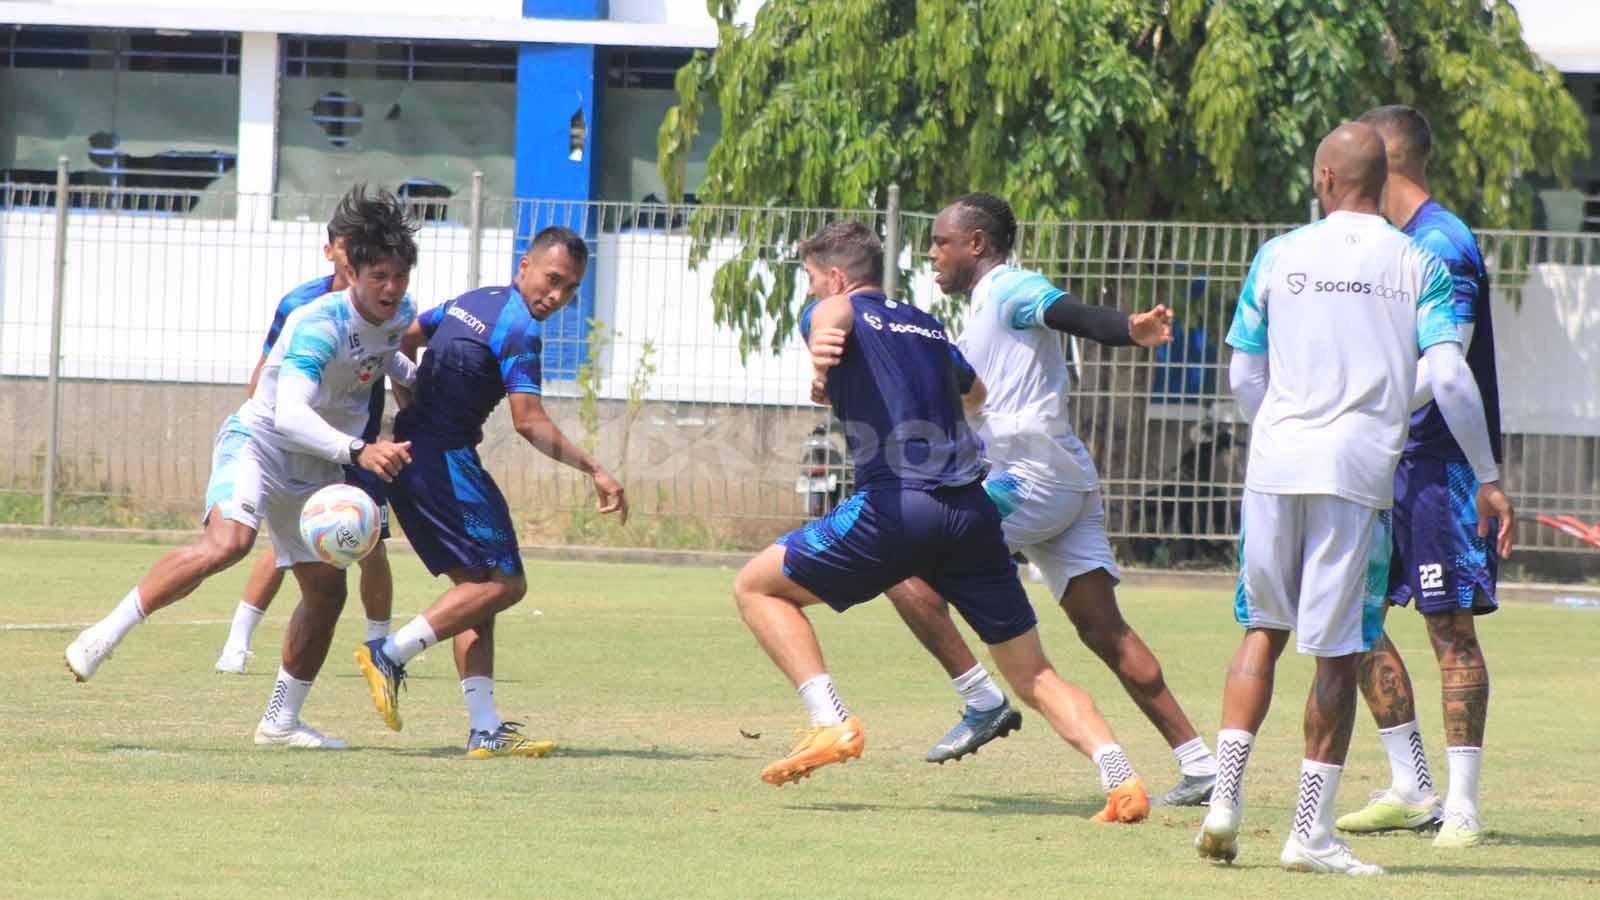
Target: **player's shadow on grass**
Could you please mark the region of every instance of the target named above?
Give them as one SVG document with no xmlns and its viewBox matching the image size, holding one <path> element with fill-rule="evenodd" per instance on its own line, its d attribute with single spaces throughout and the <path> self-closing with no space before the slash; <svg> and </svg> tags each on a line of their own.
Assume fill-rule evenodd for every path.
<svg viewBox="0 0 1600 900">
<path fill-rule="evenodd" d="M 1504 866 L 1492 864 L 1478 866 L 1458 866 L 1427 864 L 1414 866 L 1384 865 L 1385 870 L 1391 875 L 1410 874 L 1432 877 L 1442 876 L 1453 877 L 1471 877 L 1478 878 L 1486 876 L 1535 878 L 1545 880 L 1554 877 L 1565 877 L 1592 880 L 1600 878 L 1600 868 Z"/>
<path fill-rule="evenodd" d="M 936 804 L 928 808 L 936 811 L 990 816 L 1023 815 L 1068 816 L 1086 818 L 1100 811 L 1105 806 L 1102 799 L 1066 800 L 1054 796 L 1037 794 L 959 795 L 955 799 L 969 802 L 963 805 L 951 803 Z"/>
<path fill-rule="evenodd" d="M 1529 834 L 1492 831 L 1488 839 L 1491 843 L 1518 846 L 1552 848 L 1600 848 L 1600 833 L 1571 834 L 1567 833 L 1547 833 Z"/>
<path fill-rule="evenodd" d="M 961 795 L 957 799 L 968 803 L 908 804 L 847 802 L 825 802 L 794 804 L 788 808 L 826 812 L 913 811 L 918 810 L 984 816 L 1019 815 L 1067 816 L 1085 818 L 1099 811 L 1104 803 L 1099 801 L 1064 801 L 1054 797 L 1035 795 Z"/>
<path fill-rule="evenodd" d="M 557 750 L 542 759 L 549 761 L 558 761 L 562 759 L 598 759 L 617 758 L 661 762 L 688 762 L 740 758 L 734 754 L 698 751 L 692 752 L 683 752 L 658 748 L 614 748 L 571 746 L 558 743 Z M 416 748 L 355 747 L 350 749 L 381 752 L 396 756 L 430 758 L 466 758 L 460 744 L 446 747 Z"/>
</svg>

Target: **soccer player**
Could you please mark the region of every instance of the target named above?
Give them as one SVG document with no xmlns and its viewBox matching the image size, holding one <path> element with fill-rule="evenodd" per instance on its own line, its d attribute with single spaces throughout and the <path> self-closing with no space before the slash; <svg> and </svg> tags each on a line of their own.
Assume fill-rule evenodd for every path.
<svg viewBox="0 0 1600 900">
<path fill-rule="evenodd" d="M 1038 708 L 1065 741 L 1096 762 L 1107 801 L 1095 821 L 1135 823 L 1147 817 L 1149 804 L 1142 784 L 1087 693 L 1060 678 L 1043 653 L 1034 616 L 1006 547 L 998 510 L 982 488 L 982 444 L 964 420 L 957 369 L 965 366 L 937 318 L 882 293 L 882 247 L 872 230 L 857 222 L 835 220 L 799 246 L 815 302 L 801 314 L 801 331 L 807 338 L 831 327 L 848 335 L 838 365 L 816 367 L 813 397 L 823 389 L 843 423 L 856 467 L 856 492 L 826 517 L 789 534 L 751 560 L 737 576 L 734 589 L 740 614 L 766 653 L 795 686 L 811 717 L 811 729 L 786 757 L 767 766 L 760 777 L 774 786 L 801 780 L 821 766 L 861 756 L 864 730 L 840 699 L 824 666 L 821 650 L 804 608 L 822 602 L 842 613 L 912 576 L 922 577 L 957 608 L 986 643 L 1007 681 L 1027 703 Z"/>
<path fill-rule="evenodd" d="M 407 444 L 384 441 L 368 443 L 355 434 L 365 423 L 372 382 L 386 373 L 402 386 L 412 383 L 416 369 L 397 349 L 415 314 L 406 286 L 417 255 L 413 224 L 394 195 L 357 186 L 342 198 L 337 216 L 353 223 L 346 245 L 348 289 L 328 294 L 292 313 L 262 370 L 257 391 L 219 431 L 205 503 L 204 532 L 199 542 L 167 553 L 104 619 L 79 634 L 66 650 L 67 667 L 79 681 L 87 681 L 134 627 L 153 613 L 185 597 L 209 577 L 241 560 L 250 550 L 263 520 L 268 522 L 279 565 L 292 568 L 303 594 L 286 630 L 279 673 L 265 713 L 255 732 L 255 743 L 335 750 L 345 745 L 303 724 L 299 714 L 328 649 L 345 597 L 345 572 L 320 561 L 300 538 L 298 522 L 303 503 L 319 488 L 341 480 L 340 464 L 355 464 L 383 478 L 391 478 L 409 459 Z"/>
<path fill-rule="evenodd" d="M 544 756 L 555 744 L 525 738 L 518 723 L 501 719 L 494 701 L 494 622 L 496 614 L 516 604 L 526 593 L 524 570 L 507 504 L 477 454 L 484 423 L 502 398 L 508 397 L 515 430 L 538 451 L 591 477 L 601 513 L 617 512 L 625 524 L 628 510 L 623 488 L 595 459 L 570 442 L 542 408 L 542 324 L 572 299 L 585 274 L 589 250 L 580 235 L 565 227 L 549 227 L 538 232 L 519 261 L 513 285 L 471 291 L 421 314 L 406 335 L 404 347 L 409 353 L 426 344 L 411 402 L 396 415 L 395 436 L 410 443 L 412 460 L 390 487 L 391 502 L 411 544 L 431 573 L 447 575 L 452 584 L 431 607 L 388 637 L 368 640 L 354 654 L 380 716 L 391 729 L 401 729 L 398 692 L 405 679 L 405 664 L 428 646 L 451 637 L 470 721 L 467 757 Z"/>
<path fill-rule="evenodd" d="M 1380 635 L 1360 664 L 1360 688 L 1377 723 L 1393 774 L 1391 787 L 1376 793 L 1364 809 L 1338 818 L 1337 828 L 1352 833 L 1439 828 L 1434 845 L 1453 849 L 1481 842 L 1476 796 L 1490 683 L 1475 628 L 1475 617 L 1495 611 L 1497 551 L 1479 532 L 1474 499 L 1478 480 L 1437 405 L 1430 400 L 1412 414 L 1409 435 L 1395 475 L 1394 552 L 1390 567 L 1389 602 L 1399 606 L 1414 602 L 1426 625 L 1441 671 L 1449 782 L 1441 815 L 1416 718 L 1413 689 L 1404 661 L 1386 634 Z M 1483 396 L 1483 412 L 1497 463 L 1502 459 L 1496 370 L 1488 275 L 1473 234 L 1461 220 L 1430 198 L 1426 170 L 1432 140 L 1426 117 L 1410 106 L 1376 107 L 1359 118 L 1379 131 L 1387 149 L 1388 173 L 1383 199 L 1384 217 L 1444 261 L 1453 281 L 1452 306 L 1467 361 Z M 1418 400 L 1430 397 L 1427 360 L 1421 362 L 1418 380 Z"/>
<path fill-rule="evenodd" d="M 1365 124 L 1347 122 L 1322 139 L 1314 158 L 1314 186 L 1327 217 L 1274 239 L 1259 250 L 1246 277 L 1227 341 L 1234 349 L 1229 382 L 1252 429 L 1243 505 L 1242 570 L 1234 615 L 1247 630 L 1228 670 L 1217 750 L 1221 770 L 1196 845 L 1202 858 L 1229 862 L 1237 856 L 1244 768 L 1270 704 L 1275 664 L 1294 629 L 1299 652 L 1317 659 L 1305 713 L 1305 744 L 1295 814 L 1279 863 L 1291 870 L 1376 876 L 1383 869 L 1360 861 L 1333 833 L 1332 811 L 1353 724 L 1358 661 L 1377 634 L 1390 547 L 1383 511 L 1391 506 L 1420 352 L 1429 362 L 1428 377 L 1438 404 L 1482 484 L 1476 494 L 1481 532 L 1491 514 L 1500 516 L 1502 542 L 1508 542 L 1512 510 L 1499 484 L 1480 394 L 1464 359 L 1453 313 L 1450 275 L 1440 259 L 1387 224 L 1377 213 L 1386 175 L 1385 148 L 1377 132 Z"/>
<path fill-rule="evenodd" d="M 383 637 L 388 631 L 394 585 L 384 542 L 389 536 L 387 500 L 382 480 L 357 466 L 344 466 L 344 481 L 365 491 L 380 510 L 380 541 L 371 553 L 360 561 L 360 594 L 365 611 L 367 638 Z M 229 635 L 214 667 L 219 672 L 243 674 L 246 670 L 254 632 L 283 583 L 284 570 L 278 566 L 274 549 L 261 552 L 246 584 L 242 600 L 235 611 Z M 327 225 L 328 242 L 324 247 L 324 257 L 335 265 L 333 273 L 301 284 L 284 296 L 277 307 L 261 356 L 249 380 L 249 394 L 253 395 L 268 355 L 281 333 L 288 316 L 298 308 L 326 294 L 347 289 L 345 243 L 354 223 L 339 216 L 342 205 Z M 368 421 L 360 437 L 369 444 L 378 440 L 385 401 L 385 379 L 380 377 L 372 387 Z"/>
<path fill-rule="evenodd" d="M 1171 313 L 1163 306 L 1130 316 L 1108 307 L 1084 304 L 1037 273 L 1006 265 L 1017 230 L 1015 215 L 1004 199 L 982 191 L 957 198 L 934 219 L 929 255 L 941 290 L 969 296 L 972 312 L 958 344 L 988 392 L 975 421 L 992 467 L 983 485 L 1000 510 L 1008 546 L 1041 568 L 1046 584 L 1087 645 L 1118 675 L 1126 690 L 1172 748 L 1180 768 L 1180 782 L 1154 802 L 1158 805 L 1199 805 L 1209 795 L 1217 762 L 1165 684 L 1159 661 L 1121 615 L 1113 590 L 1121 575 L 1105 533 L 1097 473 L 1089 453 L 1070 428 L 1066 407 L 1070 381 L 1060 332 L 1089 338 L 1111 346 L 1157 346 L 1171 340 Z M 904 621 L 945 668 L 966 706 L 961 721 L 926 754 L 929 762 L 957 759 L 1020 726 L 1020 717 L 957 632 L 944 602 L 923 580 L 914 578 L 887 591 Z M 818 331 L 813 339 L 825 366 L 836 360 L 845 340 L 842 332 Z"/>
</svg>

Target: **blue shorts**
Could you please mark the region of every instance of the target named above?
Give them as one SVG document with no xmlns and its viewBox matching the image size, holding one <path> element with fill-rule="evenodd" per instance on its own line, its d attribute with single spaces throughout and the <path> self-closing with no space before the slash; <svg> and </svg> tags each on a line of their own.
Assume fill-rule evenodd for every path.
<svg viewBox="0 0 1600 900">
<path fill-rule="evenodd" d="M 343 465 L 345 483 L 360 489 L 368 495 L 379 508 L 380 538 L 385 540 L 390 538 L 387 485 L 381 478 L 367 470 L 355 465 Z"/>
<path fill-rule="evenodd" d="M 1468 608 L 1478 615 L 1497 610 L 1495 595 L 1497 560 L 1489 540 L 1478 536 L 1475 497 L 1479 485 L 1469 464 L 1424 457 L 1402 458 L 1395 475 L 1395 503 L 1392 511 L 1394 548 L 1389 575 L 1389 603 L 1406 606 L 1415 598 L 1419 613 L 1433 614 Z"/>
<path fill-rule="evenodd" d="M 524 573 L 514 527 L 504 497 L 484 467 L 474 447 L 440 448 L 412 442 L 411 461 L 388 487 L 389 499 L 410 544 L 432 574 L 437 575 L 458 567 L 481 573 L 497 569 L 510 576 Z"/>
<path fill-rule="evenodd" d="M 784 573 L 840 612 L 873 598 L 909 577 L 920 576 L 958 610 L 985 644 L 997 644 L 1022 635 L 1036 625 L 1036 617 L 1019 580 L 1002 531 L 999 511 L 979 483 L 928 491 L 887 488 L 857 492 L 824 517 L 778 539 L 785 546 Z"/>
</svg>

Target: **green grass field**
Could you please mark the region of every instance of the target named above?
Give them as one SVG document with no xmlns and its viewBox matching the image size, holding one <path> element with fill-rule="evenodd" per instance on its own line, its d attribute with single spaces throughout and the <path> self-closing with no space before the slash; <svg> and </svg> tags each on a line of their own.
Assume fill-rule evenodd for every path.
<svg viewBox="0 0 1600 900">
<path fill-rule="evenodd" d="M 254 748 L 249 737 L 266 701 L 292 596 L 281 597 L 258 634 L 254 672 L 243 678 L 211 672 L 246 571 L 241 565 L 136 630 L 89 685 L 75 685 L 60 661 L 66 642 L 119 598 L 163 548 L 131 544 L 4 540 L 0 554 L 0 897 L 343 897 L 508 895 L 556 897 L 1029 897 L 1114 894 L 1125 897 L 1368 896 L 1582 897 L 1600 894 L 1600 720 L 1593 700 L 1600 661 L 1600 612 L 1515 604 L 1482 624 L 1494 687 L 1482 796 L 1487 845 L 1446 855 L 1416 836 L 1355 839 L 1358 854 L 1392 872 L 1377 882 L 1284 873 L 1275 866 L 1294 800 L 1308 660 L 1285 656 L 1277 706 L 1263 731 L 1245 784 L 1249 804 L 1238 865 L 1217 869 L 1196 859 L 1190 843 L 1202 812 L 1158 809 L 1143 826 L 1100 826 L 1086 820 L 1102 802 L 1092 768 L 1029 714 L 1023 731 L 956 765 L 927 766 L 921 754 L 953 721 L 959 705 L 943 676 L 882 600 L 843 616 L 814 613 L 835 681 L 868 730 L 864 759 L 779 790 L 758 781 L 760 767 L 786 750 L 804 709 L 736 618 L 729 570 L 531 562 L 529 598 L 500 620 L 498 693 L 503 711 L 561 747 L 546 760 L 464 760 L 466 720 L 449 654 L 436 648 L 412 666 L 402 734 L 383 728 L 349 657 L 359 637 L 359 604 L 351 600 L 334 652 L 305 710 L 309 723 L 352 744 L 349 753 L 313 753 Z M 1225 592 L 1125 590 L 1122 606 L 1164 662 L 1168 679 L 1209 742 L 1215 736 L 1224 667 L 1238 639 Z M 1061 671 L 1090 689 L 1152 789 L 1163 790 L 1177 772 L 1169 750 L 1036 588 L 1045 645 Z M 1417 617 L 1399 613 L 1392 634 L 1413 661 L 1435 776 L 1445 774 L 1436 671 Z M 1339 799 L 1346 812 L 1388 780 L 1383 754 L 1363 711 Z M 441 589 L 411 556 L 396 554 L 398 622 L 412 616 Z"/>
</svg>

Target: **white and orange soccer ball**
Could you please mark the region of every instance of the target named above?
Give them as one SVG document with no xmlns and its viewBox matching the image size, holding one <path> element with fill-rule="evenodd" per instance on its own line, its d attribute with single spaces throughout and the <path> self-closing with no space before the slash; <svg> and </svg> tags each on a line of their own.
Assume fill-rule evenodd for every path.
<svg viewBox="0 0 1600 900">
<path fill-rule="evenodd" d="M 321 488 L 309 498 L 303 508 L 299 522 L 300 534 L 306 544 L 322 561 L 342 569 L 362 559 L 374 548 L 380 537 L 381 525 L 378 507 L 365 492 L 355 486 L 339 483 Z"/>
</svg>

